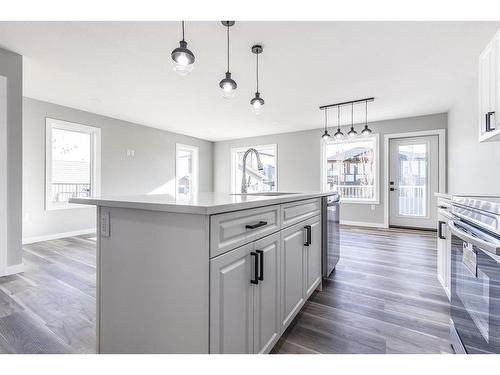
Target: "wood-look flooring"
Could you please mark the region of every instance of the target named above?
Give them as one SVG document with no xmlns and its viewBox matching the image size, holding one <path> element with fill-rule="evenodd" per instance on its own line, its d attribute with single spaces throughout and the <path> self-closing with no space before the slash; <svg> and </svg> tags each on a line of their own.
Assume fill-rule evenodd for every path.
<svg viewBox="0 0 500 375">
<path fill-rule="evenodd" d="M 341 227 L 341 259 L 331 277 L 323 282 L 323 290 L 312 295 L 274 348 L 273 353 L 436 353 L 453 353 L 449 339 L 449 302 L 437 279 L 436 260 L 436 233 L 402 229 L 390 229 L 386 230 L 349 227 Z"/>
<path fill-rule="evenodd" d="M 341 234 L 342 254 L 335 272 L 324 283 L 322 292 L 315 292 L 274 348 L 272 353 L 452 353 L 448 337 L 449 324 L 448 301 L 436 277 L 436 246 L 435 233 L 403 230 L 384 230 L 349 227 L 342 227 Z M 0 353 L 95 353 L 95 237 L 87 235 L 37 243 L 23 246 L 24 251 L 25 273 L 0 278 Z"/>
</svg>

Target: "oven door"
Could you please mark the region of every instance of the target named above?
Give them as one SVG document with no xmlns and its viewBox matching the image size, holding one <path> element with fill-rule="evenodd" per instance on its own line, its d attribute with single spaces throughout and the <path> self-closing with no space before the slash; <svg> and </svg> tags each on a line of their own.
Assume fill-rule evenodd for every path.
<svg viewBox="0 0 500 375">
<path fill-rule="evenodd" d="M 474 227 L 459 221 L 450 221 L 449 226 L 452 234 L 451 271 L 451 318 L 455 331 L 458 336 L 462 346 L 466 353 L 500 353 L 500 257 L 495 255 L 500 247 L 500 240 L 494 238 L 485 234 Z M 454 345 L 455 350 L 459 352 L 456 345 Z"/>
</svg>

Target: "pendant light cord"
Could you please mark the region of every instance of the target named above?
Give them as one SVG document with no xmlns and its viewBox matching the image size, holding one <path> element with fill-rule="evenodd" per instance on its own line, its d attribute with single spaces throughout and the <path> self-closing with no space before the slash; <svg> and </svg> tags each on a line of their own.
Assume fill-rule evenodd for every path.
<svg viewBox="0 0 500 375">
<path fill-rule="evenodd" d="M 182 41 L 185 41 L 185 36 L 184 25 L 184 21 L 182 21 Z"/>
<path fill-rule="evenodd" d="M 229 25 L 225 26 L 227 27 L 227 72 L 229 72 L 229 45 L 230 41 L 229 36 Z"/>
<path fill-rule="evenodd" d="M 353 129 L 353 109 L 354 103 L 351 103 L 351 129 Z"/>
<path fill-rule="evenodd" d="M 368 101 L 365 101 L 365 129 L 367 126 L 367 105 Z"/>
<path fill-rule="evenodd" d="M 327 122 L 328 124 L 327 115 L 327 109 L 325 109 L 325 132 L 327 132 Z"/>
<path fill-rule="evenodd" d="M 338 130 L 340 130 L 340 110 L 341 106 L 339 106 L 337 107 L 338 111 Z"/>
<path fill-rule="evenodd" d="M 257 62 L 256 69 L 256 80 L 257 92 L 259 92 L 259 56 L 258 52 L 256 55 Z"/>
</svg>

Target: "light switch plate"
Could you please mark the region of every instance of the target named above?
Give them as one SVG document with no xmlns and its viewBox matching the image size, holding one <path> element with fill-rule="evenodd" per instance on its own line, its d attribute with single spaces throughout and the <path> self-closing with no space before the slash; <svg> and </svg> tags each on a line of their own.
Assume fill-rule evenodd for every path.
<svg viewBox="0 0 500 375">
<path fill-rule="evenodd" d="M 100 217 L 100 227 L 101 237 L 110 237 L 110 216 L 109 212 L 105 211 L 102 211 Z"/>
</svg>

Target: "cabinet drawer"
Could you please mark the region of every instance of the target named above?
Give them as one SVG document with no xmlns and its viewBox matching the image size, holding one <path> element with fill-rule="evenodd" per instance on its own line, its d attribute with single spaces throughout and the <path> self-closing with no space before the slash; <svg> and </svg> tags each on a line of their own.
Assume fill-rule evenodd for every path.
<svg viewBox="0 0 500 375">
<path fill-rule="evenodd" d="M 284 228 L 292 225 L 315 216 L 320 214 L 321 210 L 321 198 L 316 198 L 307 200 L 283 204 L 281 208 L 282 218 L 282 227 Z"/>
<path fill-rule="evenodd" d="M 210 257 L 214 257 L 247 243 L 253 241 L 280 230 L 281 227 L 280 222 L 281 218 L 279 205 L 264 207 L 210 216 Z"/>
</svg>

